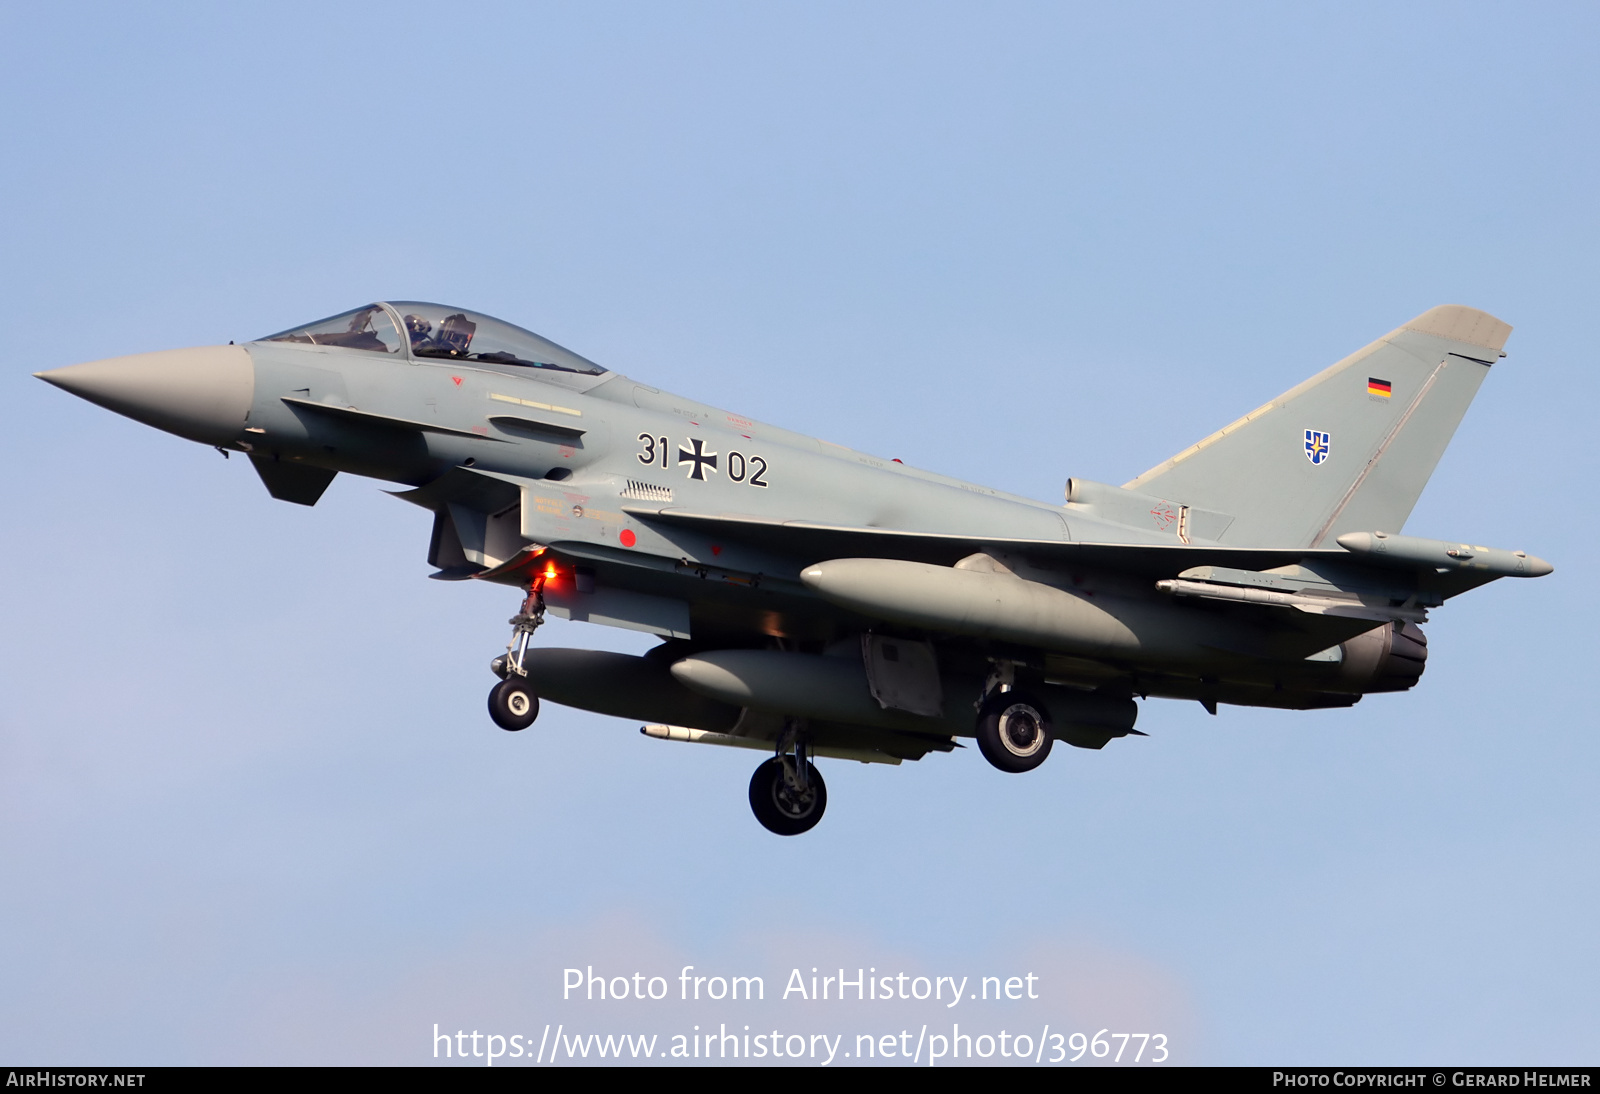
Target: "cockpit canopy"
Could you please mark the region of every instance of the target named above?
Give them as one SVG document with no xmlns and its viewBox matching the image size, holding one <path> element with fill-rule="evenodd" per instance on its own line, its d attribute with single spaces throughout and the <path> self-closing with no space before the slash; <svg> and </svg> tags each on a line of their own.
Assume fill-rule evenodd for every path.
<svg viewBox="0 0 1600 1094">
<path fill-rule="evenodd" d="M 265 337 L 258 341 L 292 342 L 389 353 L 399 352 L 402 344 L 393 320 L 382 305 L 375 304 Z"/>
<path fill-rule="evenodd" d="M 498 319 L 452 307 L 424 302 L 401 301 L 374 304 L 269 336 L 260 341 L 292 342 L 383 353 L 408 353 L 414 358 L 438 358 L 489 365 L 535 368 L 597 376 L 608 370 L 531 332 Z"/>
</svg>

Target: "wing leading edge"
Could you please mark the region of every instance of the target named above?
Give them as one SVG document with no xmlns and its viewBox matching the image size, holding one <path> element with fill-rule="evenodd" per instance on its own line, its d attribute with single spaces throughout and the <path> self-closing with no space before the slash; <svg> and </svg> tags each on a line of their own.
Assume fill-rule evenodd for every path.
<svg viewBox="0 0 1600 1094">
<path fill-rule="evenodd" d="M 1347 533 L 1335 548 L 1252 548 L 1215 545 L 1099 543 L 990 537 L 829 525 L 803 521 L 786 521 L 741 514 L 713 514 L 668 507 L 627 506 L 624 511 L 638 520 L 666 524 L 720 536 L 811 563 L 840 558 L 883 558 L 950 566 L 974 554 L 996 551 L 1024 556 L 1036 565 L 1049 569 L 1080 567 L 1158 579 L 1178 577 L 1200 566 L 1239 572 L 1259 572 L 1291 567 L 1354 569 L 1393 573 L 1398 569 L 1416 576 L 1443 599 L 1505 576 L 1540 576 L 1554 571 L 1550 564 L 1525 553 L 1376 533 Z"/>
</svg>

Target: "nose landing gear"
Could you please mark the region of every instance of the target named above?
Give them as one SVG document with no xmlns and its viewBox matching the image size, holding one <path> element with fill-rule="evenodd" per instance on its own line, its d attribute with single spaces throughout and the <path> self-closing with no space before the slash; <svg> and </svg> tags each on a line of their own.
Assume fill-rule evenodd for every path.
<svg viewBox="0 0 1600 1094">
<path fill-rule="evenodd" d="M 826 787 L 821 775 L 807 757 L 808 746 L 803 733 L 791 722 L 778 742 L 776 755 L 759 766 L 752 776 L 749 791 L 750 804 L 758 821 L 771 832 L 785 836 L 797 835 L 808 831 L 820 821 L 826 806 Z"/>
<path fill-rule="evenodd" d="M 506 654 L 494 659 L 490 668 L 503 679 L 489 692 L 488 707 L 491 718 L 501 728 L 508 731 L 520 731 L 533 723 L 539 714 L 539 701 L 536 693 L 526 678 L 524 662 L 527 648 L 535 631 L 543 623 L 546 610 L 542 590 L 544 580 L 542 575 L 531 584 L 518 614 L 509 620 L 513 630 Z"/>
</svg>

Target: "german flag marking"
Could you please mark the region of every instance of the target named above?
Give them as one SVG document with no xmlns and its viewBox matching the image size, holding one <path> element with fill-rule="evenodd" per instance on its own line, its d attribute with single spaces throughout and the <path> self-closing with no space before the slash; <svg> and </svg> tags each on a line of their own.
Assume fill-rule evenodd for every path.
<svg viewBox="0 0 1600 1094">
<path fill-rule="evenodd" d="M 1367 390 L 1369 395 L 1379 396 L 1387 398 L 1392 397 L 1392 384 L 1386 380 L 1369 377 Z"/>
</svg>

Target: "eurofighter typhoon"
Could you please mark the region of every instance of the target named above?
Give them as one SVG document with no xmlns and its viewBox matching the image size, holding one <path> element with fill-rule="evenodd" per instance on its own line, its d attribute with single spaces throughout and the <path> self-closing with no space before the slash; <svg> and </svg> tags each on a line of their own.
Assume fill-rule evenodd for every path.
<svg viewBox="0 0 1600 1094">
<path fill-rule="evenodd" d="M 1298 710 L 1352 706 L 1369 693 L 1407 691 L 1422 677 L 1428 648 L 1420 623 L 1448 598 L 1505 576 L 1541 577 L 1553 567 L 1523 552 L 1399 534 L 1413 506 L 1512 328 L 1466 306 L 1437 306 L 1120 487 L 1071 478 L 1062 507 L 943 477 L 744 418 L 632 380 L 512 324 L 451 306 L 382 302 L 246 343 L 127 356 L 40 372 L 39 378 L 96 404 L 196 442 L 246 455 L 273 498 L 313 506 L 340 471 L 400 484 L 397 496 L 434 514 L 428 558 L 437 579 L 495 581 L 523 594 L 487 705 L 496 725 L 516 732 L 534 723 L 542 700 L 642 722 L 650 738 L 765 750 L 748 790 L 759 823 L 782 836 L 809 831 L 823 815 L 827 792 L 814 758 L 896 764 L 955 749 L 968 737 L 999 770 L 1021 774 L 1043 764 L 1055 742 L 1092 750 L 1136 731 L 1137 696 Z M 546 615 L 649 632 L 663 640 L 645 656 L 536 646 L 532 641 Z"/>
</svg>

